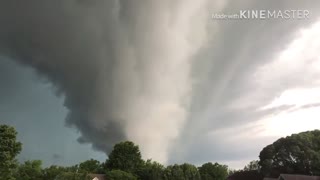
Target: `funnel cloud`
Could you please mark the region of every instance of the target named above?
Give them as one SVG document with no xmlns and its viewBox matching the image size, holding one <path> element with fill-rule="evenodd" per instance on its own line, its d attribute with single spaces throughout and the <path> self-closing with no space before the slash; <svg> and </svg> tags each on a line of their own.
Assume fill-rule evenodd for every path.
<svg viewBox="0 0 320 180">
<path fill-rule="evenodd" d="M 56 94 L 65 96 L 64 105 L 69 111 L 66 121 L 66 125 L 77 128 L 81 133 L 79 143 L 92 143 L 93 148 L 108 153 L 114 144 L 122 140 L 129 139 L 139 144 L 145 156 L 149 158 L 154 158 L 163 162 L 167 161 L 167 152 L 171 143 L 178 135 L 180 130 L 188 115 L 187 110 L 190 105 L 191 82 L 190 74 L 193 57 L 197 51 L 202 45 L 206 35 L 205 26 L 194 27 L 194 22 L 203 24 L 205 1 L 173 1 L 86 1 L 82 0 L 62 1 L 47 1 L 33 0 L 28 2 L 6 1 L 0 2 L 0 19 L 2 26 L 0 33 L 2 54 L 7 56 L 24 65 L 33 67 L 39 75 L 44 77 L 54 85 Z"/>
</svg>

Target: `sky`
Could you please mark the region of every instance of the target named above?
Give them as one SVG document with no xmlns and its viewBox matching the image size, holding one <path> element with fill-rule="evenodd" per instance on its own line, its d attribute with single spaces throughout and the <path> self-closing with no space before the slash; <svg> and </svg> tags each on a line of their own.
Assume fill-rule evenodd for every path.
<svg viewBox="0 0 320 180">
<path fill-rule="evenodd" d="M 18 138 L 23 144 L 23 149 L 18 158 L 22 161 L 33 159 L 42 159 L 45 166 L 53 164 L 64 165 L 72 165 L 91 158 L 104 162 L 115 143 L 125 140 L 131 140 L 140 146 L 144 158 L 151 158 L 165 164 L 189 162 L 198 165 L 209 161 L 225 164 L 234 169 L 243 168 L 249 161 L 257 159 L 262 148 L 281 137 L 300 132 L 320 128 L 320 123 L 317 119 L 320 115 L 320 33 L 320 4 L 317 0 L 297 1 L 261 1 L 245 0 L 234 2 L 224 0 L 176 1 L 122 1 L 116 0 L 107 2 L 78 0 L 62 1 L 47 1 L 31 0 L 27 2 L 0 2 L 0 58 L 0 124 L 10 124 L 18 130 Z M 244 10 L 302 10 L 309 13 L 307 18 L 227 19 L 214 19 L 212 14 L 237 14 Z"/>
<path fill-rule="evenodd" d="M 90 145 L 78 144 L 77 139 L 80 133 L 75 129 L 65 127 L 65 118 L 67 114 L 67 109 L 63 107 L 63 96 L 57 97 L 53 92 L 51 84 L 43 79 L 40 79 L 31 68 L 23 67 L 4 57 L 1 57 L 0 66 L 0 81 L 4 86 L 0 86 L 1 99 L 0 106 L 1 124 L 7 124 L 15 127 L 18 133 L 18 141 L 23 142 L 23 149 L 18 158 L 21 162 L 28 160 L 33 160 L 38 159 L 43 160 L 43 166 L 49 166 L 53 164 L 58 165 L 73 165 L 91 158 L 97 159 L 100 161 L 105 161 L 106 157 L 104 153 L 93 151 Z M 13 77 L 12 79 L 8 77 Z"/>
</svg>

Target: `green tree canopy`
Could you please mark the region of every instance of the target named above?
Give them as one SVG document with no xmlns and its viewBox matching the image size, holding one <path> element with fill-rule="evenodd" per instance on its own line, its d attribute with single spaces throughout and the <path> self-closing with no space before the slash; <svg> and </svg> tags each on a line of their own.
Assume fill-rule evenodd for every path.
<svg viewBox="0 0 320 180">
<path fill-rule="evenodd" d="M 18 180 L 42 180 L 42 162 L 39 160 L 35 160 L 31 161 L 27 161 L 23 164 L 21 164 L 18 168 L 16 173 L 15 174 L 15 178 Z"/>
<path fill-rule="evenodd" d="M 185 164 L 179 165 L 177 164 L 169 166 L 165 169 L 164 174 L 164 179 L 167 180 L 200 180 L 200 175 L 198 169 L 193 165 L 187 163 L 183 163 Z"/>
<path fill-rule="evenodd" d="M 16 130 L 12 127 L 5 125 L 0 125 L 0 176 L 0 180 L 9 180 L 13 179 L 13 172 L 17 165 L 16 157 L 20 152 L 22 148 L 22 144 L 16 140 L 17 133 Z"/>
<path fill-rule="evenodd" d="M 65 172 L 70 172 L 77 173 L 79 170 L 79 166 L 77 163 L 76 165 L 65 167 L 64 166 Z"/>
<path fill-rule="evenodd" d="M 310 175 L 320 175 L 320 133 L 319 129 L 314 131 L 309 131 L 291 135 L 284 138 L 281 138 L 274 142 L 274 143 L 267 146 L 260 152 L 260 160 L 259 164 L 262 172 L 265 176 L 276 177 L 281 173 L 301 174 Z"/>
<path fill-rule="evenodd" d="M 106 160 L 106 165 L 107 169 L 112 170 L 120 170 L 134 174 L 141 169 L 143 165 L 143 161 L 141 155 L 141 151 L 140 153 L 139 147 L 132 142 L 128 141 L 124 141 L 126 142 L 121 142 L 115 145 L 112 151 L 109 155 L 109 157 L 107 161 Z"/>
<path fill-rule="evenodd" d="M 167 166 L 167 167 L 164 172 L 164 174 L 165 180 L 185 180 L 184 175 L 183 169 L 178 164 L 174 164 L 174 165 Z"/>
<path fill-rule="evenodd" d="M 86 173 L 82 173 L 70 172 L 66 171 L 68 172 L 64 172 L 60 174 L 56 177 L 56 180 L 91 180 L 87 175 Z"/>
<path fill-rule="evenodd" d="M 79 164 L 79 170 L 80 172 L 93 173 L 102 173 L 101 167 L 101 163 L 99 161 L 92 159 L 85 161 Z"/>
<path fill-rule="evenodd" d="M 123 171 L 119 170 L 110 170 L 112 171 L 108 171 L 106 174 L 106 179 L 111 180 L 137 180 L 137 176 L 136 178 L 133 174 Z"/>
<path fill-rule="evenodd" d="M 164 168 L 165 170 L 164 166 L 157 162 L 151 160 L 147 160 L 144 164 L 142 168 L 138 173 L 139 179 L 144 180 L 162 180 L 164 177 L 163 178 Z"/>
<path fill-rule="evenodd" d="M 185 163 L 179 166 L 182 168 L 184 175 L 185 180 L 200 180 L 201 178 L 200 179 L 200 174 L 196 166 L 195 166 L 191 164 Z"/>
<path fill-rule="evenodd" d="M 260 168 L 259 161 L 258 160 L 254 160 L 250 162 L 249 163 L 249 164 L 244 167 L 244 171 L 258 170 L 259 172 Z"/>
<path fill-rule="evenodd" d="M 201 180 L 225 180 L 227 178 L 228 174 L 228 167 L 225 165 L 221 165 L 217 163 L 214 164 L 210 162 L 203 164 L 200 168 L 199 166 L 200 177 L 201 175 Z"/>
<path fill-rule="evenodd" d="M 42 173 L 43 179 L 50 180 L 54 180 L 60 175 L 66 171 L 67 170 L 63 167 L 53 165 L 47 168 L 43 169 Z"/>
</svg>

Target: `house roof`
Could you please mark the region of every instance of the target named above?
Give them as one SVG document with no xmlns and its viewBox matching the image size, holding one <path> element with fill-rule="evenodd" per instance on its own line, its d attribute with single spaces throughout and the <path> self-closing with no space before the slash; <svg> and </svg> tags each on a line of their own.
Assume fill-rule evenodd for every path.
<svg viewBox="0 0 320 180">
<path fill-rule="evenodd" d="M 285 180 L 320 180 L 320 176 L 313 176 L 301 175 L 285 174 L 281 174 L 280 177 L 281 177 Z"/>
<path fill-rule="evenodd" d="M 95 178 L 99 180 L 106 180 L 105 174 L 88 174 L 89 177 L 93 179 Z"/>
</svg>

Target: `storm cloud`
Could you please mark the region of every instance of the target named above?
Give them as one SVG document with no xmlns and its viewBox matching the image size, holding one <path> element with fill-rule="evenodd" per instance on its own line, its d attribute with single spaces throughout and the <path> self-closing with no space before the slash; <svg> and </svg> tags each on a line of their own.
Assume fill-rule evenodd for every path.
<svg viewBox="0 0 320 180">
<path fill-rule="evenodd" d="M 77 140 L 81 143 L 91 143 L 95 149 L 108 153 L 115 143 L 126 139 L 133 140 L 141 146 L 144 155 L 149 158 L 153 157 L 164 163 L 167 159 L 167 150 L 172 140 L 178 136 L 180 129 L 188 114 L 187 109 L 190 103 L 191 84 L 190 79 L 190 73 L 192 57 L 202 45 L 206 35 L 204 21 L 204 14 L 205 1 L 199 1 L 195 3 L 191 1 L 178 2 L 164 1 L 160 2 L 140 1 L 110 1 L 106 2 L 96 1 L 46 1 L 35 0 L 27 2 L 5 1 L 0 2 L 0 22 L 2 27 L 0 31 L 0 45 L 2 54 L 24 65 L 33 67 L 39 74 L 53 84 L 55 93 L 65 97 L 64 105 L 68 108 L 69 113 L 66 119 L 66 124 L 79 130 L 82 136 Z"/>
</svg>

